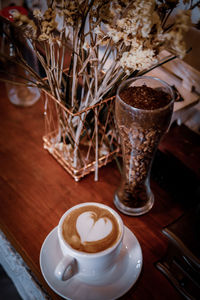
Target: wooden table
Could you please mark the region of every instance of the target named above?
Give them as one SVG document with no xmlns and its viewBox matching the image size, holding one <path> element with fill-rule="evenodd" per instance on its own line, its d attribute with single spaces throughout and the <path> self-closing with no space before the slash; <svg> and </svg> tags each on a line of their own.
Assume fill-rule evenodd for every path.
<svg viewBox="0 0 200 300">
<path fill-rule="evenodd" d="M 40 249 L 47 234 L 57 225 L 60 218 L 67 209 L 78 203 L 94 201 L 106 204 L 114 208 L 113 199 L 114 192 L 120 181 L 120 176 L 115 161 L 99 170 L 99 182 L 94 182 L 94 175 L 90 174 L 79 182 L 75 182 L 72 178 L 54 159 L 43 147 L 42 137 L 44 132 L 43 104 L 41 100 L 32 107 L 22 108 L 13 106 L 9 101 L 3 84 L 0 84 L 0 221 L 1 229 L 11 243 L 22 257 L 35 276 L 44 288 L 53 299 L 61 299 L 47 285 L 40 271 L 39 260 Z M 155 197 L 155 205 L 149 213 L 140 217 L 131 217 L 120 214 L 126 226 L 135 234 L 141 245 L 144 260 L 142 272 L 137 282 L 133 287 L 122 299 L 152 300 L 169 299 L 178 300 L 182 298 L 161 272 L 156 269 L 155 262 L 163 256 L 167 247 L 167 241 L 161 232 L 162 228 L 173 221 L 184 212 L 190 203 L 182 202 L 178 193 L 173 197 L 173 189 L 169 191 L 168 187 L 162 179 L 162 176 L 168 176 L 162 164 L 164 162 L 160 156 L 156 158 L 153 174 L 152 187 Z M 200 148 L 199 137 L 183 126 L 172 128 L 160 146 L 161 153 L 169 153 L 178 164 L 176 166 L 183 166 L 186 173 L 191 174 L 200 179 L 199 164 L 199 152 Z M 182 189 L 180 184 L 176 189 Z M 191 188 L 188 183 L 188 191 Z"/>
</svg>

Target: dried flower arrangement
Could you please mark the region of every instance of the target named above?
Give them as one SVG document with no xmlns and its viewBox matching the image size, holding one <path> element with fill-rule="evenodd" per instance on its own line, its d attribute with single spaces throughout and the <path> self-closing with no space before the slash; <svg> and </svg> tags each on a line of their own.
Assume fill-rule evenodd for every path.
<svg viewBox="0 0 200 300">
<path fill-rule="evenodd" d="M 178 0 L 86 0 L 50 0 L 48 4 L 48 9 L 42 14 L 40 10 L 35 10 L 32 18 L 15 13 L 13 25 L 18 28 L 18 32 L 24 36 L 27 42 L 36 55 L 46 74 L 46 79 L 40 77 L 24 60 L 20 50 L 16 47 L 17 58 L 16 63 L 20 64 L 29 71 L 35 80 L 26 84 L 35 85 L 49 93 L 69 111 L 71 115 L 67 119 L 67 126 L 70 130 L 66 131 L 66 125 L 62 124 L 66 113 L 57 108 L 59 118 L 65 137 L 62 136 L 59 142 L 71 147 L 74 152 L 73 165 L 76 166 L 79 159 L 78 150 L 81 142 L 86 136 L 84 123 L 86 119 L 91 128 L 88 135 L 95 136 L 95 180 L 98 176 L 99 137 L 98 120 L 103 109 L 106 115 L 107 110 L 104 105 L 98 112 L 96 105 L 115 94 L 117 86 L 121 81 L 136 75 L 140 75 L 178 56 L 183 57 L 186 52 L 186 46 L 184 42 L 184 34 L 189 27 L 191 10 L 199 5 L 200 1 L 184 0 L 185 10 L 178 13 L 173 23 L 169 22 L 169 17 L 178 4 Z M 168 49 L 173 54 L 161 61 L 157 57 L 162 49 Z M 70 52 L 70 60 L 67 70 L 65 63 L 66 51 Z M 94 108 L 94 115 L 90 117 L 88 108 Z M 103 133 L 110 135 L 110 127 Z M 83 112 L 78 118 L 76 115 Z"/>
</svg>

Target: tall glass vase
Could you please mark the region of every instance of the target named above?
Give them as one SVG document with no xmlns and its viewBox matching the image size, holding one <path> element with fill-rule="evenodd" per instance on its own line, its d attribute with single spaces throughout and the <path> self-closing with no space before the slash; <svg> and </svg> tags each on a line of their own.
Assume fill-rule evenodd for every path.
<svg viewBox="0 0 200 300">
<path fill-rule="evenodd" d="M 123 160 L 123 170 L 120 184 L 114 196 L 114 202 L 116 207 L 125 214 L 135 216 L 141 215 L 147 213 L 152 207 L 154 203 L 154 196 L 150 187 L 150 175 L 153 159 L 159 143 L 169 126 L 173 110 L 174 98 L 173 91 L 169 85 L 163 81 L 156 78 L 145 76 L 141 76 L 125 81 L 119 86 L 116 97 L 115 110 L 115 116 L 120 136 Z M 137 97 L 139 101 L 135 106 L 129 101 L 132 100 L 135 104 L 134 97 Z M 135 93 L 134 87 L 140 87 Z M 146 95 L 146 87 L 150 88 Z M 152 102 L 152 94 L 155 99 Z"/>
</svg>

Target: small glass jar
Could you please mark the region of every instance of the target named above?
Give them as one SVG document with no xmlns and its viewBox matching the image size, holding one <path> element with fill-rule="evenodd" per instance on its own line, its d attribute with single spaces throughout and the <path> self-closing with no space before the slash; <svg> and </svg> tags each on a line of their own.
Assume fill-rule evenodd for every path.
<svg viewBox="0 0 200 300">
<path fill-rule="evenodd" d="M 171 119 L 173 110 L 174 96 L 172 88 L 165 82 L 156 78 L 145 76 L 141 76 L 123 82 L 119 87 L 117 91 L 115 107 L 115 116 L 121 142 L 123 161 L 123 170 L 120 184 L 114 196 L 114 204 L 119 210 L 125 214 L 135 216 L 141 215 L 147 213 L 152 207 L 154 203 L 154 196 L 150 187 L 150 175 L 153 159 L 159 143 L 162 137 L 168 129 Z M 171 99 L 169 103 L 163 107 L 154 109 L 142 109 L 131 106 L 121 99 L 120 94 L 121 91 L 133 86 L 146 86 L 167 93 Z"/>
<path fill-rule="evenodd" d="M 12 78 L 13 83 L 11 82 L 6 82 L 6 88 L 8 97 L 11 103 L 17 106 L 21 106 L 25 107 L 27 106 L 31 106 L 37 102 L 39 100 L 40 96 L 40 90 L 35 86 L 29 86 L 24 83 L 25 84 L 22 84 L 26 81 L 29 85 L 31 80 L 33 81 L 28 72 L 19 65 L 15 63 L 15 52 L 12 44 L 10 44 L 9 47 L 9 51 L 10 61 L 8 65 L 8 73 L 10 78 Z"/>
<path fill-rule="evenodd" d="M 40 96 L 40 90 L 34 84 L 34 79 L 30 76 L 29 72 L 24 69 L 17 61 L 14 45 L 13 47 L 13 41 L 19 46 L 22 51 L 23 58 L 31 68 L 33 68 L 38 74 L 39 70 L 38 61 L 34 52 L 34 50 L 29 40 L 18 33 L 16 33 L 14 27 L 10 26 L 13 21 L 13 14 L 17 12 L 23 15 L 28 16 L 28 11 L 24 7 L 18 6 L 9 6 L 3 8 L 0 12 L 3 18 L 8 20 L 4 23 L 3 21 L 3 34 L 1 46 L 1 50 L 4 55 L 9 57 L 6 68 L 7 76 L 5 73 L 5 77 L 7 77 L 7 81 L 5 85 L 7 91 L 8 97 L 11 103 L 17 106 L 30 106 L 39 100 Z M 33 85 L 31 86 L 32 81 Z"/>
</svg>

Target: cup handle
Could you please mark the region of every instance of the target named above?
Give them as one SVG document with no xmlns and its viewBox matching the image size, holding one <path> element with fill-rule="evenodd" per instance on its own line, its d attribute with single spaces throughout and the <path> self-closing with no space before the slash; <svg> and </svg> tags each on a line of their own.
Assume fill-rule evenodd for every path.
<svg viewBox="0 0 200 300">
<path fill-rule="evenodd" d="M 74 275 L 75 271 L 75 259 L 72 257 L 68 255 L 64 257 L 63 257 L 59 263 L 58 264 L 56 268 L 54 273 L 56 277 L 60 280 L 65 281 L 69 279 Z"/>
</svg>

